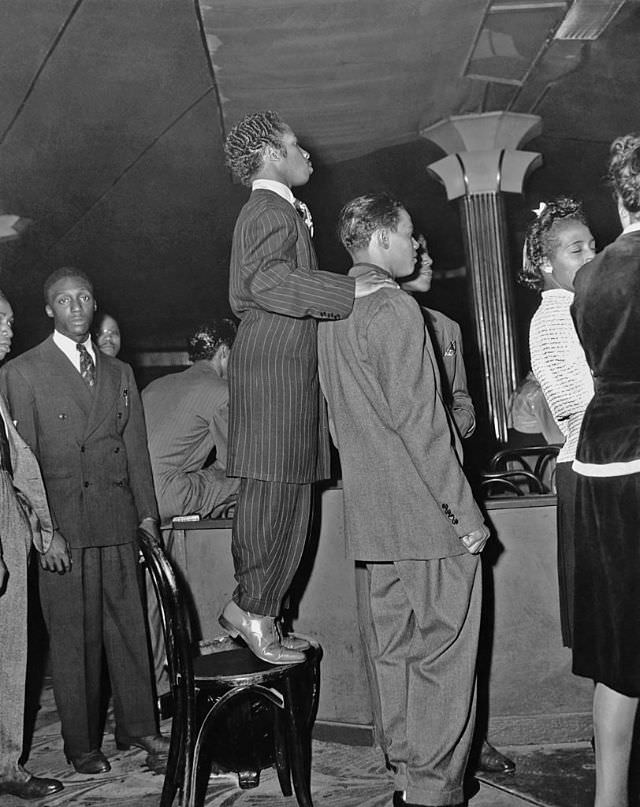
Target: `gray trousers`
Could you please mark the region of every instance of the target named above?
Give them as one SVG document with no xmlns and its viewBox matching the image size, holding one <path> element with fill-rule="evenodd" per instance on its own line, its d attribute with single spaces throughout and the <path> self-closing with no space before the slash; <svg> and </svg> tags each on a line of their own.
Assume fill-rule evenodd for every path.
<svg viewBox="0 0 640 807">
<path fill-rule="evenodd" d="M 356 570 L 358 612 L 379 741 L 395 771 L 395 790 L 404 791 L 406 802 L 434 805 L 448 805 L 463 802 L 463 781 L 474 732 L 476 700 L 476 663 L 481 610 L 481 572 L 479 558 L 469 553 L 444 559 L 421 561 L 413 560 L 362 564 Z"/>
<path fill-rule="evenodd" d="M 0 471 L 0 539 L 2 543 L 2 555 L 9 574 L 5 590 L 0 597 L 0 779 L 24 778 L 20 775 L 19 759 L 22 754 L 27 656 L 27 567 L 29 547 L 31 543 L 31 528 L 17 501 L 9 475 L 4 471 Z"/>
</svg>

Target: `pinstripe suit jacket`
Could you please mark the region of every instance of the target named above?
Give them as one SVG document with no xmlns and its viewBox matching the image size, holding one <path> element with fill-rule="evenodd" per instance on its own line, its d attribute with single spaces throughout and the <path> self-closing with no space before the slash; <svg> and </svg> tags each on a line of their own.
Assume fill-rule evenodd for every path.
<svg viewBox="0 0 640 807">
<path fill-rule="evenodd" d="M 317 375 L 316 319 L 342 319 L 350 314 L 354 297 L 354 279 L 333 273 L 318 271 L 316 258 L 307 228 L 291 204 L 271 190 L 256 189 L 242 210 L 235 226 L 230 269 L 230 305 L 241 321 L 229 362 L 230 416 L 227 473 L 236 476 L 295 483 L 307 483 L 329 476 L 329 447 L 325 408 L 321 400 Z"/>
<path fill-rule="evenodd" d="M 18 430 L 39 461 L 54 522 L 72 547 L 104 546 L 127 543 L 135 540 L 137 525 L 144 517 L 158 517 L 147 446 L 142 407 L 131 367 L 96 350 L 96 390 L 90 391 L 76 369 L 49 336 L 44 342 L 7 363 L 0 372 L 0 386 L 6 397 Z"/>
<path fill-rule="evenodd" d="M 320 380 L 329 405 L 333 437 L 340 454 L 343 479 L 347 547 L 348 557 L 365 561 L 426 560 L 453 556 L 467 552 L 459 538 L 481 527 L 484 522 L 459 461 L 459 441 L 453 431 L 439 391 L 439 369 L 419 306 L 411 296 L 398 289 L 385 289 L 356 301 L 352 315 L 343 322 L 321 323 L 318 330 Z M 372 267 L 361 264 L 351 268 L 354 275 Z"/>
</svg>

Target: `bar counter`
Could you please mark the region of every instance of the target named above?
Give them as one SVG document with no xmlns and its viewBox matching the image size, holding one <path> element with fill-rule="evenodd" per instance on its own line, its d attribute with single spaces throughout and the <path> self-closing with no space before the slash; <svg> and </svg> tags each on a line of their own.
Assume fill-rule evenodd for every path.
<svg viewBox="0 0 640 807">
<path fill-rule="evenodd" d="M 484 618 L 485 625 L 481 647 L 480 708 L 488 716 L 488 737 L 497 745 L 583 741 L 591 736 L 592 682 L 571 675 L 571 652 L 562 646 L 559 626 L 556 563 L 555 495 L 539 495 L 527 497 L 490 499 L 485 506 L 494 533 L 482 556 L 485 581 Z M 342 493 L 340 486 L 322 490 L 319 510 L 292 596 L 296 614 L 292 629 L 319 641 L 323 648 L 320 700 L 315 737 L 368 745 L 373 742 L 372 712 L 368 694 L 357 621 L 354 563 L 345 558 Z M 230 550 L 231 524 L 227 519 L 177 523 L 164 539 L 172 542 L 172 553 L 188 584 L 195 619 L 204 640 L 222 634 L 216 618 L 234 589 L 233 568 Z"/>
</svg>

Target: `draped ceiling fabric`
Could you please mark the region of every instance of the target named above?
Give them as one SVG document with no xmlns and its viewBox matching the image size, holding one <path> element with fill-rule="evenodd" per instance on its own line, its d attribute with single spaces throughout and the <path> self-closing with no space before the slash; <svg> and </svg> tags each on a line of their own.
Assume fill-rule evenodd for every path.
<svg viewBox="0 0 640 807">
<path fill-rule="evenodd" d="M 198 0 L 218 86 L 225 125 L 230 127 L 248 111 L 266 107 L 279 110 L 287 121 L 304 132 L 305 141 L 322 160 L 333 162 L 357 157 L 388 146 L 415 140 L 418 130 L 463 107 L 466 96 L 482 89 L 460 79 L 461 68 L 486 6 L 486 0 L 402 0 L 249 0 Z"/>
<path fill-rule="evenodd" d="M 13 301 L 18 327 L 16 350 L 35 344 L 51 327 L 44 315 L 40 287 L 46 273 L 63 264 L 80 266 L 94 278 L 99 303 L 120 318 L 126 349 L 180 348 L 188 331 L 211 316 L 227 313 L 228 256 L 234 220 L 248 192 L 232 182 L 224 163 L 222 144 L 225 132 L 247 112 L 269 107 L 279 110 L 313 154 L 316 173 L 301 194 L 313 209 L 321 264 L 341 271 L 347 261 L 332 232 L 338 209 L 347 198 L 369 189 L 388 190 L 406 201 L 419 226 L 427 232 L 437 263 L 457 267 L 462 255 L 457 217 L 437 181 L 427 175 L 425 165 L 443 155 L 437 146 L 419 137 L 420 130 L 449 115 L 504 109 L 541 115 L 544 133 L 530 148 L 542 152 L 545 162 L 526 190 L 532 199 L 517 200 L 513 250 L 519 251 L 518 228 L 540 198 L 567 191 L 586 199 L 598 236 L 615 237 L 615 211 L 600 186 L 607 144 L 614 135 L 639 128 L 637 95 L 640 0 L 628 0 L 596 41 L 551 42 L 522 89 L 463 77 L 463 71 L 488 4 L 485 0 L 0 0 L 0 215 L 20 216 L 20 237 L 0 240 L 0 285 Z M 514 48 L 531 34 L 525 25 L 508 32 Z"/>
</svg>

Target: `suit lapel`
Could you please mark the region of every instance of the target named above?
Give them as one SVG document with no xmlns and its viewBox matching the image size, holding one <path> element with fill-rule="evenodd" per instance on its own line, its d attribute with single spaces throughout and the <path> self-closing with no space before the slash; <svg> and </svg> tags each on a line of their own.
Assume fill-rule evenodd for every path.
<svg viewBox="0 0 640 807">
<path fill-rule="evenodd" d="M 98 349 L 94 346 L 94 350 L 96 357 L 96 385 L 92 395 L 92 404 L 87 423 L 85 438 L 95 431 L 113 411 L 120 392 L 120 382 L 121 374 L 120 369 L 116 363 L 105 359 Z"/>
<path fill-rule="evenodd" d="M 92 408 L 93 400 L 93 394 L 89 389 L 78 371 L 64 353 L 55 344 L 51 336 L 42 345 L 42 356 L 44 367 L 44 373 L 51 378 L 51 387 L 52 391 L 58 390 L 62 387 L 64 391 L 64 397 L 69 403 L 80 411 L 82 417 L 78 419 L 74 418 L 73 423 L 85 424 Z M 83 430 L 80 426 L 76 431 L 76 439 L 81 443 L 83 436 Z"/>
</svg>

